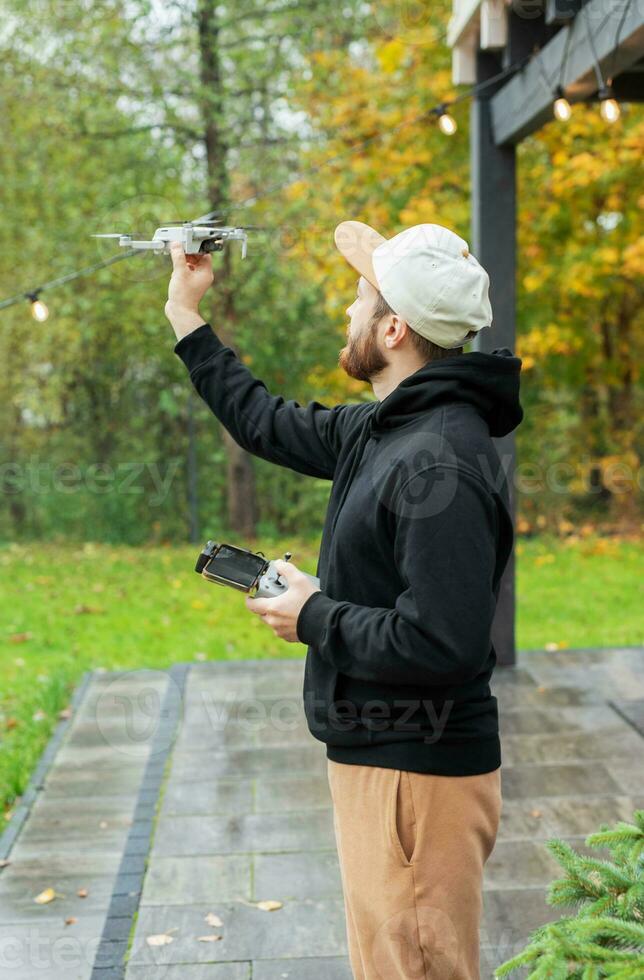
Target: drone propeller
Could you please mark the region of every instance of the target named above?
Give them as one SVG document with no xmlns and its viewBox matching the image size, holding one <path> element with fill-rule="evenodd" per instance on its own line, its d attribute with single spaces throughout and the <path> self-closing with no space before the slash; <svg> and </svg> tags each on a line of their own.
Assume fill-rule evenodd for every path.
<svg viewBox="0 0 644 980">
<path fill-rule="evenodd" d="M 90 237 L 104 238 L 109 239 L 118 239 L 124 237 L 130 237 L 121 233 L 110 233 L 108 234 L 94 234 Z"/>
<path fill-rule="evenodd" d="M 210 222 L 214 218 L 221 216 L 219 220 L 223 220 L 229 212 L 225 210 L 214 210 L 206 214 L 194 219 L 189 223 L 202 225 Z"/>
</svg>

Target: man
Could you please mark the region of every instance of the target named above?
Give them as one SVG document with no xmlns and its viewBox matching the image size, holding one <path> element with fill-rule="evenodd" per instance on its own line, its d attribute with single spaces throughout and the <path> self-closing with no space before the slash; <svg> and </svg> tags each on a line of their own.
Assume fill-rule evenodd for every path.
<svg viewBox="0 0 644 980">
<path fill-rule="evenodd" d="M 497 703 L 488 686 L 496 656 L 490 637 L 499 584 L 514 542 L 507 483 L 492 439 L 512 431 L 524 416 L 519 400 L 520 360 L 507 349 L 463 353 L 463 344 L 492 321 L 487 274 L 458 235 L 440 225 L 419 224 L 388 240 L 365 224 L 347 220 L 335 230 L 337 248 L 360 275 L 340 364 L 350 376 L 370 382 L 377 400 L 326 407 L 314 401 L 305 406 L 272 395 L 199 316 L 197 304 L 213 279 L 210 259 L 186 257 L 176 248 L 166 313 L 179 339 L 175 347 L 200 395 L 239 444 L 251 453 L 300 472 L 333 480 L 317 571 L 319 590 L 291 563 L 278 564 L 290 588 L 276 599 L 246 599 L 246 605 L 284 640 L 308 644 L 304 675 L 305 714 L 311 733 L 325 744 L 346 915 L 349 956 L 355 980 L 472 980 L 479 977 L 479 938 L 483 867 L 495 844 L 502 804 Z"/>
</svg>

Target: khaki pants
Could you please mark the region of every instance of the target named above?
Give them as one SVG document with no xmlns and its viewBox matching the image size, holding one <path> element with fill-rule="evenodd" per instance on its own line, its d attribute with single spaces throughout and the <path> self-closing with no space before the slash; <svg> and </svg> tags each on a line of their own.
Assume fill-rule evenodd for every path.
<svg viewBox="0 0 644 980">
<path fill-rule="evenodd" d="M 479 980 L 479 934 L 482 903 L 482 869 L 495 844 L 502 804 L 500 768 L 482 775 L 445 776 L 372 766 L 337 763 L 327 758 L 328 779 L 333 803 L 335 833 L 343 888 L 349 956 L 355 980 Z"/>
</svg>

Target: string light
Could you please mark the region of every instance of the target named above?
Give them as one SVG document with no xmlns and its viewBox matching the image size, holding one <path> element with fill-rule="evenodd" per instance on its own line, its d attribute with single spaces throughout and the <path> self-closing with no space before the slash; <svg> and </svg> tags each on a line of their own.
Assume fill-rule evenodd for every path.
<svg viewBox="0 0 644 980">
<path fill-rule="evenodd" d="M 561 122 L 566 122 L 571 118 L 572 112 L 571 106 L 566 97 L 562 87 L 558 86 L 555 93 L 556 97 L 553 107 L 554 117 Z"/>
<path fill-rule="evenodd" d="M 46 321 L 49 315 L 49 310 L 45 303 L 39 299 L 39 293 L 30 293 L 25 296 L 31 301 L 31 312 L 34 319 L 40 322 Z"/>
<path fill-rule="evenodd" d="M 434 114 L 438 116 L 438 126 L 442 133 L 446 135 L 453 135 L 457 129 L 457 124 L 455 119 L 447 112 L 447 108 L 444 103 L 433 110 Z"/>
<path fill-rule="evenodd" d="M 612 91 L 607 85 L 599 90 L 598 95 L 600 102 L 600 114 L 602 119 L 608 123 L 614 123 L 621 117 L 621 110 L 619 104 L 612 95 Z"/>
</svg>

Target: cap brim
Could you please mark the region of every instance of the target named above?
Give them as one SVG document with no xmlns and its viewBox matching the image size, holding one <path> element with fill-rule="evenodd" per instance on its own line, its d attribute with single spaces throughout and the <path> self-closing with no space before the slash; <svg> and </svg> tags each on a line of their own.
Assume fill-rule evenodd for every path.
<svg viewBox="0 0 644 980">
<path fill-rule="evenodd" d="M 376 289 L 380 288 L 375 274 L 372 262 L 372 255 L 375 249 L 387 239 L 370 226 L 360 221 L 348 220 L 340 223 L 335 229 L 334 236 L 336 247 L 353 268 L 368 280 Z"/>
</svg>

